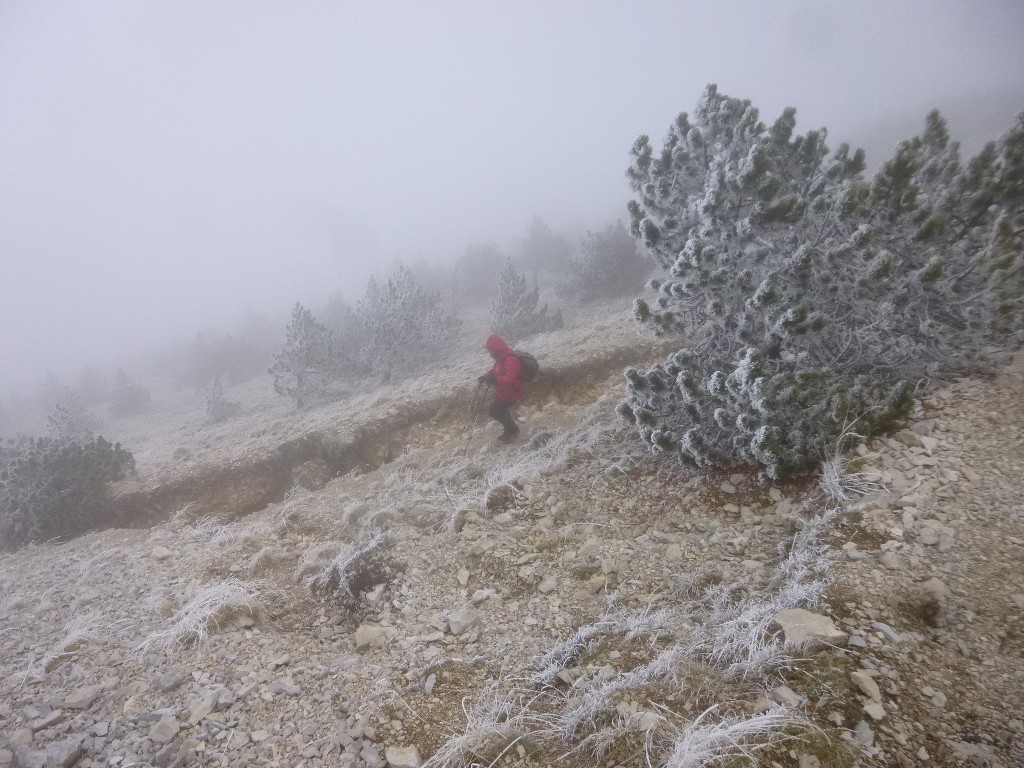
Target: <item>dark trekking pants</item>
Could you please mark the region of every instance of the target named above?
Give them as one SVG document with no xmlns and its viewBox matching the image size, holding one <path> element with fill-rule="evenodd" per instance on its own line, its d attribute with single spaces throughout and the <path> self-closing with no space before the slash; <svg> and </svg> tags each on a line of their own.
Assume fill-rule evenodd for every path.
<svg viewBox="0 0 1024 768">
<path fill-rule="evenodd" d="M 512 435 L 520 431 L 511 413 L 511 409 L 516 405 L 514 403 L 495 398 L 491 404 L 488 411 L 489 415 L 504 427 L 504 435 Z"/>
</svg>

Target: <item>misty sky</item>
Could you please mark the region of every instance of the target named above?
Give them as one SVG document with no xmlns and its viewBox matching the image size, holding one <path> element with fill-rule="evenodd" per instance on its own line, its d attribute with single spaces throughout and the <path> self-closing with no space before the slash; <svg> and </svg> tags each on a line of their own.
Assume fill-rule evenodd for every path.
<svg viewBox="0 0 1024 768">
<path fill-rule="evenodd" d="M 659 141 L 677 112 L 690 111 L 708 81 L 730 95 L 752 99 L 769 121 L 788 105 L 797 106 L 799 130 L 828 125 L 832 139 L 864 144 L 895 129 L 891 144 L 917 128 L 932 105 L 948 111 L 954 136 L 994 137 L 1024 105 L 1024 2 L 1017 0 L 690 2 L 483 2 L 141 2 L 2 0 L 0 6 L 0 392 L 37 383 L 48 368 L 72 376 L 79 365 L 212 325 L 229 326 L 249 307 L 281 317 L 296 299 L 314 306 L 336 288 L 358 297 L 369 274 L 398 258 L 456 256 L 470 243 L 491 240 L 512 248 L 537 213 L 558 230 L 597 228 L 623 212 L 630 195 L 624 176 L 630 145 L 643 132 Z"/>
</svg>

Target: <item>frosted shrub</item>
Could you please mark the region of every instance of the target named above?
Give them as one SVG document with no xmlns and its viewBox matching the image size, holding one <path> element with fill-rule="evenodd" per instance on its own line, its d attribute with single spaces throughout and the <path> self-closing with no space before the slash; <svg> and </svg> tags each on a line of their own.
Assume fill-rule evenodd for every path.
<svg viewBox="0 0 1024 768">
<path fill-rule="evenodd" d="M 113 523 L 107 485 L 134 471 L 134 457 L 118 444 L 111 444 L 101 437 L 73 440 L 21 437 L 0 447 L 0 549 L 12 550 L 29 543 L 78 534 Z"/>
<path fill-rule="evenodd" d="M 588 233 L 582 243 L 581 256 L 569 260 L 565 277 L 556 288 L 559 296 L 581 302 L 586 302 L 623 295 L 637 290 L 654 266 L 653 261 L 639 249 L 636 242 L 621 223 L 614 223 L 602 231 Z"/>
<path fill-rule="evenodd" d="M 964 167 L 940 115 L 931 113 L 922 136 L 904 142 L 871 182 L 863 179 L 864 157 L 844 145 L 830 154 L 824 129 L 795 135 L 795 110 L 787 109 L 769 129 L 750 102 L 724 96 L 709 85 L 691 118 L 684 112 L 671 127 L 662 153 L 654 153 L 647 136 L 635 141 L 629 176 L 638 198 L 630 203 L 631 228 L 672 276 L 654 284 L 656 301 L 636 300 L 636 317 L 660 333 L 695 333 L 694 345 L 646 371 L 627 371 L 627 396 L 619 412 L 634 422 L 654 450 L 673 453 L 698 466 L 725 466 L 738 461 L 762 464 L 769 478 L 810 470 L 829 453 L 843 426 L 856 420 L 864 435 L 891 429 L 911 412 L 913 386 L 943 372 L 960 372 L 997 358 L 1020 338 L 1024 271 L 1020 247 L 1024 222 L 1024 119 Z"/>
<path fill-rule="evenodd" d="M 369 372 L 368 365 L 362 354 L 367 343 L 367 329 L 361 317 L 354 307 L 347 302 L 341 294 L 337 293 L 329 299 L 324 310 L 324 322 L 332 335 L 332 353 L 333 363 L 341 376 L 362 376 Z"/>
<path fill-rule="evenodd" d="M 491 330 L 505 338 L 510 344 L 534 334 L 559 329 L 564 325 L 560 311 L 550 312 L 547 305 L 537 306 L 539 301 L 539 288 L 528 288 L 525 275 L 518 274 L 509 260 L 502 270 L 498 281 L 499 295 L 497 301 L 491 306 Z"/>
</svg>

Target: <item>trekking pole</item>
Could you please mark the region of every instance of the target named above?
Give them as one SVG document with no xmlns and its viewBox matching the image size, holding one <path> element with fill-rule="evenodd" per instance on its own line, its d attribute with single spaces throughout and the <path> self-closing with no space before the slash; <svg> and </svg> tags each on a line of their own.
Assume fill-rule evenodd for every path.
<svg viewBox="0 0 1024 768">
<path fill-rule="evenodd" d="M 482 406 L 486 399 L 486 392 L 490 385 L 486 382 L 479 382 L 474 394 L 471 402 L 470 419 L 470 427 L 478 423 L 480 415 L 482 411 Z"/>
<path fill-rule="evenodd" d="M 464 453 L 468 453 L 470 443 L 472 442 L 474 428 L 479 418 L 479 412 L 483 397 L 483 393 L 486 386 L 484 382 L 479 382 L 472 396 L 470 407 L 470 417 L 466 432 L 466 443 L 463 449 Z"/>
</svg>

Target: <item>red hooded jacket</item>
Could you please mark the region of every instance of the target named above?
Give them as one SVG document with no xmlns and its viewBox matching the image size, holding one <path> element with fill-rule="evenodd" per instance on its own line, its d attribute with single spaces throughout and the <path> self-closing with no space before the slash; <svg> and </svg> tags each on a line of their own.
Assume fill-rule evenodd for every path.
<svg viewBox="0 0 1024 768">
<path fill-rule="evenodd" d="M 487 380 L 495 384 L 495 394 L 498 399 L 508 402 L 517 402 L 524 397 L 524 385 L 520 378 L 521 366 L 520 362 L 511 349 L 501 336 L 493 334 L 487 338 L 485 346 L 495 359 L 493 367 L 484 375 Z"/>
</svg>

